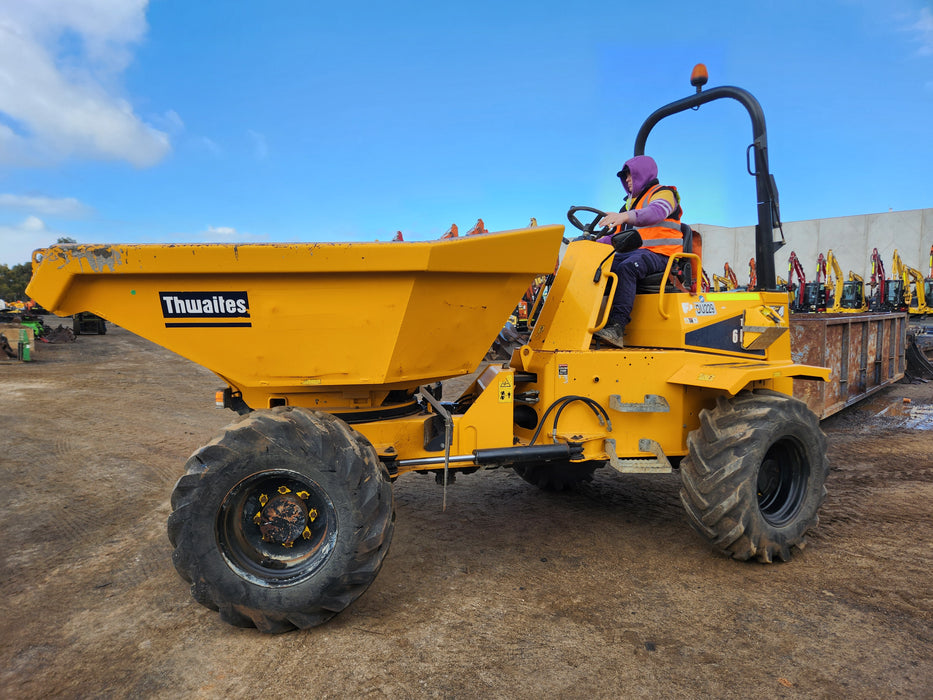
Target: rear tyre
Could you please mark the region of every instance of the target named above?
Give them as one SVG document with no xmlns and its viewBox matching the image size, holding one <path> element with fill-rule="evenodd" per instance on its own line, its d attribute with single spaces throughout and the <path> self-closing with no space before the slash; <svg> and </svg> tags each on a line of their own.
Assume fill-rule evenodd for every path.
<svg viewBox="0 0 933 700">
<path fill-rule="evenodd" d="M 393 494 L 388 474 L 369 442 L 337 417 L 300 408 L 282 407 L 254 412 L 231 425 L 187 460 L 187 473 L 177 483 L 172 496 L 173 511 L 168 522 L 168 537 L 175 548 L 172 559 L 179 574 L 191 584 L 191 592 L 196 601 L 218 612 L 230 624 L 276 633 L 319 625 L 350 605 L 374 581 L 388 550 L 394 528 Z"/>
<path fill-rule="evenodd" d="M 592 481 L 594 471 L 605 464 L 603 462 L 595 461 L 580 462 L 559 461 L 530 465 L 513 465 L 514 472 L 525 481 L 545 491 L 556 492 L 570 490 L 582 483 Z"/>
<path fill-rule="evenodd" d="M 819 427 L 818 419 L 803 402 L 777 392 L 759 390 L 742 392 L 731 400 L 719 396 L 715 409 L 700 411 L 700 428 L 690 433 L 687 442 L 689 452 L 680 465 L 682 488 L 680 495 L 691 525 L 717 549 L 735 559 L 747 560 L 753 557 L 768 564 L 776 557 L 784 561 L 790 560 L 792 547 L 803 549 L 806 543 L 805 532 L 818 524 L 818 510 L 826 496 L 825 483 L 828 472 L 825 437 Z"/>
</svg>

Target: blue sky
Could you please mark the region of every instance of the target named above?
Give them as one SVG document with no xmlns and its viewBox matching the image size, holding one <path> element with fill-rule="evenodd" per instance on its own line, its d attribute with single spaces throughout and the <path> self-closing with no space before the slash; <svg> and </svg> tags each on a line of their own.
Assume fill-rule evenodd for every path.
<svg viewBox="0 0 933 700">
<path fill-rule="evenodd" d="M 615 173 L 632 152 L 637 129 L 652 110 L 692 93 L 688 77 L 695 62 L 707 64 L 713 85 L 745 87 L 759 99 L 766 116 L 771 160 L 785 221 L 933 207 L 933 6 L 916 0 L 668 3 L 584 2 L 353 2 L 221 0 L 0 0 L 0 264 L 25 263 L 33 250 L 67 235 L 82 243 L 229 242 L 388 240 L 400 229 L 408 241 L 438 238 L 455 222 L 463 234 L 481 217 L 490 231 L 524 227 L 533 216 L 541 223 L 563 223 L 570 204 L 618 210 L 623 193 Z M 651 134 L 646 149 L 660 164 L 662 182 L 679 187 L 687 222 L 739 226 L 756 222 L 754 180 L 745 173 L 745 150 L 752 138 L 749 119 L 739 104 L 728 99 L 662 121 Z"/>
</svg>

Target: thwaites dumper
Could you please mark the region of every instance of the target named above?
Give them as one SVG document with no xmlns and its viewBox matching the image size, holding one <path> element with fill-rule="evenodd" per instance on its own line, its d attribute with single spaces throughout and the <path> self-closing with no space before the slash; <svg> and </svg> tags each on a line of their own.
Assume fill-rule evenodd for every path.
<svg viewBox="0 0 933 700">
<path fill-rule="evenodd" d="M 554 225 L 428 242 L 324 244 L 87 246 L 55 247 L 36 252 L 29 295 L 59 315 L 88 310 L 213 370 L 227 383 L 222 402 L 243 415 L 191 456 L 174 490 L 168 528 L 175 566 L 197 600 L 233 624 L 275 632 L 318 625 L 350 605 L 375 580 L 394 531 L 393 480 L 409 472 L 432 471 L 447 479 L 453 472 L 506 466 L 540 488 L 564 488 L 590 478 L 594 469 L 606 465 L 622 473 L 681 472 L 683 501 L 690 524 L 716 548 L 737 559 L 786 560 L 816 522 L 827 472 L 824 436 L 807 406 L 791 397 L 793 377 L 827 379 L 828 371 L 791 362 L 786 293 L 775 288 L 773 230 L 776 207 L 760 106 L 745 90 L 720 86 L 668 105 L 648 117 L 636 141 L 636 154 L 643 154 L 646 135 L 660 118 L 721 97 L 738 99 L 751 113 L 760 208 L 757 235 L 757 290 L 703 294 L 671 290 L 667 283 L 688 262 L 694 279 L 701 278 L 700 256 L 687 252 L 673 259 L 654 290 L 638 296 L 622 350 L 598 345 L 592 335 L 605 324 L 616 278 L 610 270 L 612 247 L 596 242 L 592 224 L 568 247 L 536 310 L 530 336 L 508 362 L 488 364 L 456 401 L 441 401 L 439 381 L 473 373 L 515 304 L 536 276 L 554 272 L 564 228 Z"/>
</svg>

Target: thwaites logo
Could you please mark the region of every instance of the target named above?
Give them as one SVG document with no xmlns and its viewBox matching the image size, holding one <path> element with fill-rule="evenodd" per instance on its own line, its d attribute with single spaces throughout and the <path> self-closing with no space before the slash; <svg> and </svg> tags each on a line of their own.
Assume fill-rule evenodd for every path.
<svg viewBox="0 0 933 700">
<path fill-rule="evenodd" d="M 248 296 L 246 291 L 226 291 L 222 292 L 159 292 L 163 316 L 165 320 L 165 327 L 251 327 Z"/>
</svg>

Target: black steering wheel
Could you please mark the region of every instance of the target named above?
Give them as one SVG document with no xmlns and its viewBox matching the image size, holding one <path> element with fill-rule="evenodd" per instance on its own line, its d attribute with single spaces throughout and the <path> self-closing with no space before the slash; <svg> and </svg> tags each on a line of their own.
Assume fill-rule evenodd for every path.
<svg viewBox="0 0 933 700">
<path fill-rule="evenodd" d="M 607 213 L 591 207 L 579 206 L 572 206 L 568 211 L 567 216 L 570 223 L 575 227 L 584 233 L 583 238 L 593 240 L 609 234 L 611 228 L 607 226 L 597 230 L 596 227 L 598 222 L 607 215 Z M 588 223 L 582 223 L 577 217 L 577 212 L 588 212 L 594 215 Z"/>
</svg>

